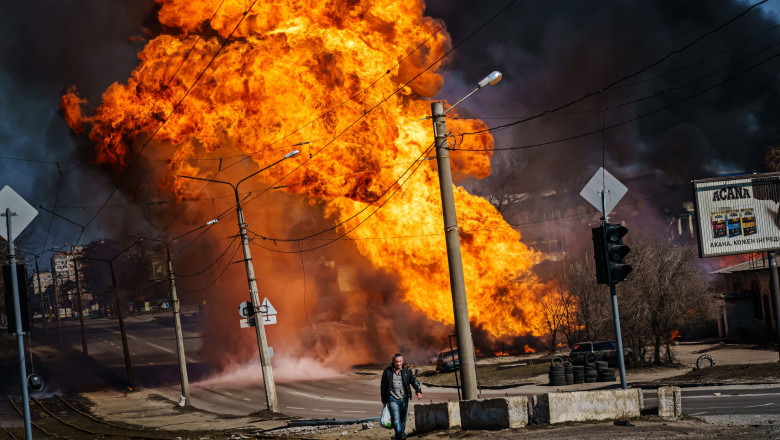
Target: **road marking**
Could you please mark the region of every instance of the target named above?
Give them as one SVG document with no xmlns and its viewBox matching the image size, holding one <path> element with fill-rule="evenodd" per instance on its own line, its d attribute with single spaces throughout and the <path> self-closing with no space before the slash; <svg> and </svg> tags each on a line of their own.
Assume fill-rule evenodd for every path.
<svg viewBox="0 0 780 440">
<path fill-rule="evenodd" d="M 346 410 L 342 412 L 349 413 L 366 413 L 366 411 L 349 410 Z"/>
<path fill-rule="evenodd" d="M 285 408 L 290 409 L 299 410 L 303 410 L 306 408 L 296 407 L 289 407 L 289 406 Z"/>
<path fill-rule="evenodd" d="M 701 412 L 689 414 L 692 416 L 695 416 L 703 414 L 707 414 L 709 412 L 704 411 L 706 412 Z"/>
<path fill-rule="evenodd" d="M 755 405 L 751 406 L 747 406 L 744 408 L 754 408 L 759 407 L 775 405 L 774 404 L 773 402 L 768 402 L 770 403 Z"/>
<path fill-rule="evenodd" d="M 324 409 L 320 409 L 314 408 L 313 411 L 326 412 L 331 412 L 334 410 Z"/>
<path fill-rule="evenodd" d="M 224 391 L 224 393 L 230 396 L 234 395 L 233 394 L 227 391 Z"/>
<path fill-rule="evenodd" d="M 142 340 L 141 342 L 169 353 L 172 354 L 178 354 L 174 351 L 169 349 L 152 343 L 145 340 Z M 188 357 L 186 357 L 186 361 L 189 363 L 196 363 L 198 362 Z M 120 332 L 115 330 L 106 328 L 106 330 L 119 334 Z M 130 338 L 137 339 L 136 337 L 129 335 L 128 335 Z M 113 342 L 111 345 L 114 346 Z"/>
<path fill-rule="evenodd" d="M 250 401 L 251 403 L 251 399 L 243 397 L 245 398 L 242 398 L 246 401 Z"/>
<path fill-rule="evenodd" d="M 308 393 L 292 390 L 289 391 L 290 394 L 298 395 L 304 397 L 326 400 L 333 402 L 348 402 L 353 403 L 370 404 L 377 402 L 372 400 L 373 401 L 350 399 L 343 399 L 331 397 L 323 396 L 316 395 Z"/>
</svg>

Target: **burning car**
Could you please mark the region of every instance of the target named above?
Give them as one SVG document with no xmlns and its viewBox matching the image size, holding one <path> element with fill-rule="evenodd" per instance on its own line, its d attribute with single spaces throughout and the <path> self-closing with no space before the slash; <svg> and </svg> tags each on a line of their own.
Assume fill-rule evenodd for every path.
<svg viewBox="0 0 780 440">
<path fill-rule="evenodd" d="M 437 357 L 436 368 L 436 373 L 448 372 L 453 371 L 459 368 L 459 360 L 458 353 L 457 349 L 447 349 L 441 351 Z"/>
</svg>

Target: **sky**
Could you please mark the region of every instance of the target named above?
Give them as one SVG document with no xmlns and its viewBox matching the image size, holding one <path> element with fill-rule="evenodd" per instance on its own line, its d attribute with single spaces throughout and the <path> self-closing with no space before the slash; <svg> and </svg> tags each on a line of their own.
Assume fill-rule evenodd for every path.
<svg viewBox="0 0 780 440">
<path fill-rule="evenodd" d="M 765 148 L 780 142 L 780 59 L 770 57 L 779 51 L 772 43 L 780 37 L 776 24 L 780 18 L 780 0 L 771 0 L 735 22 L 603 94 L 568 107 L 551 115 L 495 133 L 496 147 L 517 147 L 575 135 L 652 112 L 656 113 L 595 136 L 542 148 L 512 149 L 494 154 L 493 175 L 484 180 L 462 182 L 470 191 L 490 195 L 512 172 L 523 170 L 523 182 L 515 182 L 515 191 L 540 191 L 559 185 L 578 185 L 584 176 L 589 177 L 602 163 L 602 144 L 606 166 L 618 177 L 660 172 L 663 180 L 677 184 L 729 172 L 762 172 Z M 117 223 L 144 224 L 140 229 L 152 228 L 124 194 L 117 193 L 99 216 L 92 217 L 114 190 L 110 171 L 87 163 L 91 146 L 73 135 L 60 114 L 59 101 L 64 92 L 74 85 L 90 103 L 99 103 L 101 94 L 112 82 L 124 82 L 138 62 L 136 54 L 145 45 L 144 37 L 161 32 L 155 18 L 156 5 L 150 1 L 65 0 L 53 3 L 36 0 L 9 4 L 0 18 L 0 140 L 0 186 L 9 185 L 33 205 L 51 209 L 87 227 L 81 235 L 81 228 L 39 208 L 40 216 L 28 227 L 34 234 L 28 243 L 34 253 L 79 238 L 81 242 L 104 238 L 117 228 Z M 502 82 L 473 96 L 461 106 L 463 113 L 482 118 L 492 127 L 558 107 L 650 65 L 746 10 L 751 1 L 603 1 L 586 3 L 571 1 L 516 1 L 490 21 L 506 2 L 429 0 L 425 13 L 445 21 L 456 48 L 444 69 L 444 86 L 436 97 L 452 102 L 469 92 L 477 81 L 494 69 L 504 73 Z M 712 85 L 739 73 L 719 87 Z M 696 95 L 681 103 L 675 103 L 688 95 Z M 742 58 L 761 50 L 753 59 Z M 683 85 L 682 91 L 668 91 Z"/>
</svg>

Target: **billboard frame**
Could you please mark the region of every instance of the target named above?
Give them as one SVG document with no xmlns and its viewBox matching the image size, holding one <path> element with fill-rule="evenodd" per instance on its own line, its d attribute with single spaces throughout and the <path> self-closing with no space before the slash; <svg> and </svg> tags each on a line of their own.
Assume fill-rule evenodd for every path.
<svg viewBox="0 0 780 440">
<path fill-rule="evenodd" d="M 700 185 L 710 183 L 717 182 L 726 183 L 730 181 L 759 179 L 763 178 L 770 179 L 776 179 L 779 186 L 780 184 L 780 172 L 774 172 L 770 173 L 756 173 L 701 179 L 691 181 L 694 200 L 694 205 L 699 258 L 721 257 L 721 256 L 774 251 L 780 249 L 780 243 L 775 241 L 768 241 L 767 245 L 757 248 L 746 249 L 737 251 L 728 251 L 704 254 L 704 235 L 705 231 L 702 230 L 702 217 L 703 209 L 699 201 Z M 752 187 L 753 182 L 740 184 Z M 779 198 L 776 202 L 780 202 Z"/>
</svg>

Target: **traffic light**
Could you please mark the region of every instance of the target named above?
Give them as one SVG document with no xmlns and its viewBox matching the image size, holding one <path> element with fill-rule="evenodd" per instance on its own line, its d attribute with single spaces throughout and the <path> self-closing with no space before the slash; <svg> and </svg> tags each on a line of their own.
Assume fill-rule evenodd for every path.
<svg viewBox="0 0 780 440">
<path fill-rule="evenodd" d="M 627 234 L 628 229 L 621 225 L 616 225 L 605 223 L 602 226 L 592 229 L 594 246 L 594 256 L 596 264 L 597 280 L 598 284 L 604 284 L 613 285 L 626 280 L 627 275 L 631 272 L 633 268 L 625 262 L 625 256 L 630 252 L 630 248 L 623 244 L 623 237 Z"/>
<path fill-rule="evenodd" d="M 606 255 L 605 230 L 605 226 L 603 225 L 592 229 L 592 238 L 594 245 L 594 255 L 596 271 L 597 284 L 609 284 L 609 266 Z"/>
<path fill-rule="evenodd" d="M 615 284 L 626 280 L 627 275 L 631 272 L 633 268 L 625 262 L 625 256 L 630 252 L 630 248 L 623 244 L 623 237 L 627 234 L 628 229 L 621 225 L 614 225 L 605 223 L 606 250 L 609 264 L 609 276 L 610 284 Z"/>
</svg>

